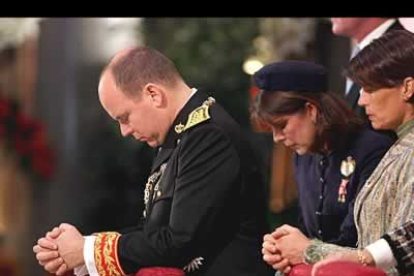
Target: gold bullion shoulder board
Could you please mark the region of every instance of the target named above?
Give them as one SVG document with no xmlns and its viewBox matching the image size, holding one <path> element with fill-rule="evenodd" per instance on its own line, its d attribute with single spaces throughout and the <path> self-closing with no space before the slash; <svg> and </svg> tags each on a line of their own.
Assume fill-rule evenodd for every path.
<svg viewBox="0 0 414 276">
<path fill-rule="evenodd" d="M 210 119 L 209 111 L 209 107 L 215 102 L 215 98 L 209 97 L 202 105 L 198 107 L 189 114 L 186 124 L 184 126 L 181 122 L 175 126 L 175 130 L 177 133 L 181 133 L 194 126 L 200 123 Z"/>
</svg>

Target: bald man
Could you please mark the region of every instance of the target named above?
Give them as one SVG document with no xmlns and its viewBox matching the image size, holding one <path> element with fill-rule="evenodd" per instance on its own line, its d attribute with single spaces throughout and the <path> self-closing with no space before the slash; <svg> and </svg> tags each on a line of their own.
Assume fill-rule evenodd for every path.
<svg viewBox="0 0 414 276">
<path fill-rule="evenodd" d="M 131 230 L 116 232 L 104 232 L 85 237 L 72 225 L 62 224 L 40 239 L 33 249 L 39 262 L 48 271 L 60 275 L 73 268 L 78 275 L 88 274 L 94 276 L 124 275 L 133 273 L 144 267 L 160 266 L 182 268 L 187 275 L 270 275 L 270 271 L 262 261 L 260 250 L 263 236 L 266 230 L 264 187 L 253 151 L 238 125 L 214 99 L 186 84 L 171 61 L 154 49 L 143 46 L 122 51 L 116 55 L 102 72 L 99 84 L 99 99 L 107 114 L 118 123 L 123 136 L 131 136 L 158 150 L 145 190 L 144 200 L 145 208 L 140 225 Z"/>
</svg>

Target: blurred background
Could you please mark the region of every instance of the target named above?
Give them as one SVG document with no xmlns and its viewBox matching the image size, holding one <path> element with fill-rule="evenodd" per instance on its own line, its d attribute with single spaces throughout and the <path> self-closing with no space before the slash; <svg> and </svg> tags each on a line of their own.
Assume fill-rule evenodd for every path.
<svg viewBox="0 0 414 276">
<path fill-rule="evenodd" d="M 125 47 L 144 44 L 158 49 L 174 62 L 189 85 L 212 93 L 215 97 L 241 125 L 256 147 L 268 193 L 268 219 L 272 228 L 284 223 L 297 224 L 296 190 L 290 162 L 292 153 L 284 147 L 273 143 L 272 136 L 249 118 L 249 103 L 257 93 L 250 76 L 265 63 L 288 59 L 309 60 L 325 65 L 330 71 L 329 90 L 339 93 L 344 91 L 345 79 L 340 75 L 349 58 L 351 43 L 349 39 L 332 35 L 329 18 L 0 18 L 0 276 L 37 276 L 46 275 L 35 260 L 32 247 L 47 231 L 63 222 L 75 224 L 85 235 L 96 231 L 115 230 L 137 223 L 142 213 L 143 203 L 143 190 L 149 171 L 153 153 L 151 148 L 130 138 L 122 139 L 117 125 L 105 114 L 98 101 L 97 90 L 100 71 L 114 53 Z"/>
</svg>

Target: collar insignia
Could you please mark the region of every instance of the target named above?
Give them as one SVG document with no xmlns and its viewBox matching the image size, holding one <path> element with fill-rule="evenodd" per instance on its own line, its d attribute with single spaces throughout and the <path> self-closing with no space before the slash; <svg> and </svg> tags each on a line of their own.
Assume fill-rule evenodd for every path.
<svg viewBox="0 0 414 276">
<path fill-rule="evenodd" d="M 175 132 L 179 134 L 196 125 L 209 119 L 210 119 L 209 111 L 209 107 L 215 102 L 215 98 L 209 97 L 203 104 L 192 111 L 189 115 L 186 123 L 185 127 L 181 122 L 175 126 Z"/>
<path fill-rule="evenodd" d="M 175 132 L 179 134 L 179 133 L 183 132 L 183 131 L 185 127 L 182 123 L 180 123 L 176 125 L 174 129 L 175 129 Z"/>
</svg>

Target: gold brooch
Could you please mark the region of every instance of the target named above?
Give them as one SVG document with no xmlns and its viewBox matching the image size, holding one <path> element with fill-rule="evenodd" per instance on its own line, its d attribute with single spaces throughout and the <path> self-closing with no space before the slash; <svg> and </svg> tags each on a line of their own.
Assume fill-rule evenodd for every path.
<svg viewBox="0 0 414 276">
<path fill-rule="evenodd" d="M 341 163 L 341 167 L 340 169 L 341 173 L 344 178 L 349 178 L 352 173 L 354 172 L 356 165 L 356 163 L 354 159 L 350 156 L 348 156 L 347 159 L 342 161 Z"/>
</svg>

